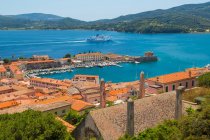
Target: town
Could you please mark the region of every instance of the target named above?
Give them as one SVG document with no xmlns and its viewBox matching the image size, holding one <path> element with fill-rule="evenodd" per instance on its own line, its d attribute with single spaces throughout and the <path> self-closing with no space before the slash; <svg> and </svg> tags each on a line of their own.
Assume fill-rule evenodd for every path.
<svg viewBox="0 0 210 140">
<path fill-rule="evenodd" d="M 60 80 L 47 78 L 40 78 L 38 75 L 42 74 L 71 71 L 71 69 L 83 67 L 85 68 L 97 66 L 102 67 L 110 65 L 117 65 L 126 62 L 139 63 L 157 61 L 157 57 L 151 52 L 146 52 L 143 57 L 136 57 L 124 56 L 113 54 L 108 54 L 104 55 L 98 52 L 96 53 L 89 53 L 79 54 L 72 58 L 68 55 L 64 58 L 56 60 L 52 59 L 48 56 L 39 56 L 35 55 L 29 59 L 24 59 L 7 62 L 2 61 L 0 67 L 0 114 L 8 114 L 19 113 L 31 109 L 37 111 L 54 113 L 57 116 L 74 136 L 79 139 L 84 136 L 83 128 L 91 128 L 91 131 L 86 135 L 91 135 L 93 130 L 95 137 L 102 137 L 105 139 L 109 139 L 109 134 L 111 133 L 111 139 L 116 139 L 123 135 L 125 127 L 125 118 L 121 118 L 123 127 L 115 134 L 112 130 L 98 133 L 104 129 L 105 129 L 112 119 L 119 119 L 118 113 L 121 114 L 126 112 L 124 105 L 130 99 L 136 100 L 135 104 L 142 106 L 154 101 L 155 106 L 157 106 L 150 110 L 159 109 L 164 105 L 166 109 L 162 115 L 165 113 L 173 114 L 174 113 L 166 110 L 174 107 L 170 102 L 175 101 L 175 91 L 181 86 L 187 89 L 192 89 L 196 87 L 197 83 L 196 79 L 203 74 L 210 72 L 210 66 L 199 68 L 189 68 L 184 71 L 149 78 L 145 78 L 144 72 L 139 72 L 139 81 L 117 83 L 106 82 L 97 75 L 76 75 L 71 79 Z M 67 123 L 62 117 L 66 115 L 71 109 L 79 114 L 84 114 L 91 111 L 91 112 L 88 116 L 93 118 L 86 118 L 84 122 L 77 126 Z M 139 125 L 136 131 L 143 130 L 154 125 L 152 122 L 149 126 L 145 126 Z M 114 117 L 108 121 L 103 115 L 102 108 L 106 108 L 107 117 Z M 172 118 L 173 115 L 167 117 L 163 117 L 159 120 L 152 120 L 155 122 L 160 122 L 164 119 Z M 102 128 L 97 128 L 93 125 L 89 126 L 94 120 L 98 127 L 104 127 Z M 100 125 L 100 118 L 108 124 Z M 143 113 L 142 109 L 137 108 L 137 111 Z M 140 121 L 145 121 L 143 116 Z M 134 131 L 129 131 L 131 135 Z M 142 101 L 136 99 L 144 99 Z M 114 129 L 117 126 L 113 126 Z M 121 110 L 121 112 L 116 111 Z"/>
</svg>

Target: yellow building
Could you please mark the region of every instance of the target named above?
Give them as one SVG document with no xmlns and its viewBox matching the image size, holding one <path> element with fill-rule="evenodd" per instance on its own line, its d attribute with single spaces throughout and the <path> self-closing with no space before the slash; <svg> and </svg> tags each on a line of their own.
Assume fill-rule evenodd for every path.
<svg viewBox="0 0 210 140">
<path fill-rule="evenodd" d="M 104 55 L 101 53 L 97 52 L 95 53 L 91 53 L 79 54 L 75 56 L 76 59 L 82 61 L 86 62 L 93 61 L 100 61 L 104 60 Z"/>
</svg>

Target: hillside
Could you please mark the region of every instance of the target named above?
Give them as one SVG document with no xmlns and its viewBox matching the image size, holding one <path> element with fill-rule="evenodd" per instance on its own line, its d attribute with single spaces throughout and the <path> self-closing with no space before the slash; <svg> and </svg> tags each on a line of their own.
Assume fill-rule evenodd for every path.
<svg viewBox="0 0 210 140">
<path fill-rule="evenodd" d="M 84 29 L 107 30 L 111 30 L 123 32 L 151 33 L 176 33 L 185 32 L 183 33 L 190 32 L 204 32 L 210 30 L 210 2 L 200 4 L 192 4 L 184 5 L 164 10 L 159 9 L 157 10 L 122 16 L 112 19 L 96 20 L 98 21 L 88 22 L 82 21 L 70 18 L 65 18 L 58 16 L 54 15 L 37 13 L 17 15 L 15 16 L 0 16 L 0 29 L 22 28 L 25 29 Z"/>
<path fill-rule="evenodd" d="M 11 17 L 17 19 L 22 19 L 34 21 L 38 21 L 42 20 L 49 21 L 54 21 L 63 19 L 65 17 L 61 17 L 56 15 L 49 14 L 35 13 L 29 13 L 31 14 L 27 14 L 13 15 L 9 15 L 6 17 Z"/>
</svg>

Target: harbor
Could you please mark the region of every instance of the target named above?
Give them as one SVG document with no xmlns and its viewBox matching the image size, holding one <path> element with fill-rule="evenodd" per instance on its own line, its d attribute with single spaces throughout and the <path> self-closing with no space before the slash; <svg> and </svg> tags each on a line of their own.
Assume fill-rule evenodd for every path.
<svg viewBox="0 0 210 140">
<path fill-rule="evenodd" d="M 84 69 L 95 68 L 95 67 L 99 68 L 108 67 L 117 67 L 122 68 L 124 63 L 138 64 L 150 62 L 154 62 L 158 60 L 156 56 L 151 52 L 145 52 L 144 56 L 135 57 L 126 55 L 126 56 L 111 53 L 107 54 L 103 54 L 98 52 L 95 52 L 91 53 L 86 53 L 74 55 L 76 56 L 72 58 L 62 58 L 55 60 L 50 59 L 50 57 L 46 55 L 41 56 L 33 55 L 32 59 L 34 60 L 32 61 L 30 60 L 23 63 L 25 68 L 23 68 L 25 72 L 24 71 L 25 75 L 26 78 L 37 77 L 45 77 L 45 75 L 50 75 L 66 73 L 70 73 L 77 69 L 83 68 Z"/>
</svg>

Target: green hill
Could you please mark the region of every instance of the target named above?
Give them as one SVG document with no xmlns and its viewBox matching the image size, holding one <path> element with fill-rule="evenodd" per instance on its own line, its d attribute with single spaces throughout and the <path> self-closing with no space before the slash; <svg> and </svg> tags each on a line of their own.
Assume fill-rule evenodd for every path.
<svg viewBox="0 0 210 140">
<path fill-rule="evenodd" d="M 45 14 L 37 13 L 27 14 L 12 16 L 0 16 L 0 29 L 9 29 L 13 28 L 18 29 L 18 28 L 25 29 L 87 29 L 104 30 L 108 30 L 124 32 L 150 33 L 169 33 L 204 32 L 210 30 L 210 2 L 200 4 L 192 4 L 184 5 L 164 10 L 159 9 L 157 10 L 122 16 L 112 19 L 96 20 L 98 21 L 88 22 L 82 21 L 70 18 L 65 18 L 54 15 Z"/>
</svg>

